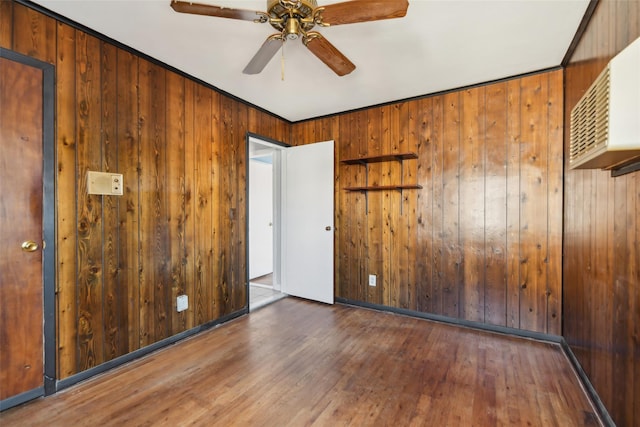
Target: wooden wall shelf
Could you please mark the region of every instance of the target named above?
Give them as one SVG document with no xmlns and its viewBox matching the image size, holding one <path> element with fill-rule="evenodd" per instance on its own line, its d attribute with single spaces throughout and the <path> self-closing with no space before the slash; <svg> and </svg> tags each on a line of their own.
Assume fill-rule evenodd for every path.
<svg viewBox="0 0 640 427">
<path fill-rule="evenodd" d="M 421 189 L 422 186 L 415 184 L 405 184 L 402 182 L 396 185 L 370 186 L 368 184 L 368 169 L 367 165 L 371 163 L 398 161 L 402 164 L 404 160 L 418 159 L 417 153 L 407 152 L 405 153 L 397 153 L 362 157 L 342 160 L 341 163 L 348 165 L 364 165 L 366 168 L 366 173 L 365 177 L 366 181 L 366 186 L 361 186 L 345 187 L 344 190 L 365 192 L 370 191 L 400 190 L 399 191 L 411 189 Z M 403 175 L 401 171 L 401 180 Z"/>
<path fill-rule="evenodd" d="M 360 192 L 369 191 L 373 191 L 396 190 L 418 189 L 422 189 L 423 187 L 419 185 L 390 185 L 388 186 L 371 186 L 349 187 L 345 187 L 344 190 L 351 191 L 362 191 Z"/>
<path fill-rule="evenodd" d="M 405 153 L 391 154 L 364 157 L 348 159 L 342 160 L 341 162 L 348 165 L 355 164 L 363 164 L 380 162 L 395 161 L 401 161 L 409 159 L 416 159 L 418 158 L 417 154 L 410 152 Z"/>
</svg>

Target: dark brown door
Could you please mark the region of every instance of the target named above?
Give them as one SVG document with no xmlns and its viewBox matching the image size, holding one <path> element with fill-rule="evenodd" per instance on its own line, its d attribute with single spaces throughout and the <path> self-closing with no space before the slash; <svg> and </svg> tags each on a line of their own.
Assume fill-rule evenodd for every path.
<svg viewBox="0 0 640 427">
<path fill-rule="evenodd" d="M 43 276 L 42 272 L 43 212 L 43 74 L 42 70 L 4 58 L 0 58 L 0 401 L 43 386 Z"/>
</svg>

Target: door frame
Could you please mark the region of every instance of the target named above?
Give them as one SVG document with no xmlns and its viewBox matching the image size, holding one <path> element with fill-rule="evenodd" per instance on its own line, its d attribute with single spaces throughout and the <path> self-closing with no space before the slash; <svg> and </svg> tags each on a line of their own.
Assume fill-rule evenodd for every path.
<svg viewBox="0 0 640 427">
<path fill-rule="evenodd" d="M 13 51 L 0 47 L 0 57 L 8 59 L 41 70 L 43 78 L 43 181 L 43 248 L 42 252 L 43 272 L 43 339 L 44 369 L 43 388 L 31 391 L 0 401 L 0 411 L 44 395 L 49 395 L 56 392 L 56 341 L 55 308 L 56 258 L 56 210 L 55 206 L 56 198 L 56 161 L 55 138 L 55 69 L 53 65 Z"/>
<path fill-rule="evenodd" d="M 246 178 L 245 198 L 246 202 L 246 220 L 245 218 L 246 236 L 246 304 L 247 310 L 250 311 L 250 286 L 249 263 L 250 259 L 249 236 L 249 214 L 251 208 L 249 198 L 249 192 L 251 183 L 250 178 L 249 166 L 250 156 L 250 145 L 252 139 L 270 145 L 274 146 L 274 150 L 279 150 L 283 151 L 292 146 L 291 145 L 256 134 L 247 131 L 245 148 L 246 152 L 246 170 L 245 174 Z M 281 188 L 275 187 L 282 187 L 281 172 L 281 161 L 274 158 L 273 169 L 274 185 L 273 183 L 274 203 L 274 210 L 276 213 L 273 218 L 274 230 L 273 249 L 274 280 L 280 280 L 280 273 L 282 270 L 282 255 L 281 257 L 282 237 L 281 210 L 279 205 L 281 200 Z M 274 282 L 274 289 L 276 284 Z"/>
</svg>

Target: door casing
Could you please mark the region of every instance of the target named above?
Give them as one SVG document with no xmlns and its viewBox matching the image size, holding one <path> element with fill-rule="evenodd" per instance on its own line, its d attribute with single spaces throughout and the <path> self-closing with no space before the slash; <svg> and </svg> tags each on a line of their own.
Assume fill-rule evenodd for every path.
<svg viewBox="0 0 640 427">
<path fill-rule="evenodd" d="M 287 289 L 284 275 L 286 267 L 285 253 L 286 219 L 286 213 L 284 207 L 286 200 L 285 190 L 286 182 L 286 154 L 289 149 L 294 151 L 295 147 L 251 133 L 247 133 L 246 140 L 246 159 L 250 158 L 249 148 L 251 143 L 255 143 L 268 146 L 273 148 L 273 174 L 274 212 L 273 217 L 274 249 L 273 253 L 274 267 L 274 289 L 287 293 Z M 247 211 L 246 228 L 249 234 L 249 214 L 251 207 L 249 203 L 250 176 L 249 171 L 249 160 L 247 160 L 247 170 L 246 175 L 248 180 L 246 188 Z M 250 310 L 249 280 L 249 270 L 247 266 L 246 281 L 247 306 Z M 251 256 L 247 237 L 246 253 L 247 265 L 249 265 Z M 332 304 L 334 297 L 332 288 L 331 297 L 316 300 Z M 333 237 L 333 212 L 332 218 L 326 223 Z M 332 266 L 334 253 L 332 236 L 331 254 Z M 331 274 L 331 286 L 333 286 L 333 268 Z M 333 205 L 333 190 L 332 192 L 332 207 Z M 333 147 L 334 142 L 330 141 Z M 310 296 L 313 300 L 316 297 Z"/>
<path fill-rule="evenodd" d="M 43 222 L 42 280 L 43 286 L 43 335 L 44 368 L 43 391 L 46 396 L 56 391 L 55 293 L 55 275 L 56 257 L 55 253 L 56 241 L 55 193 L 56 165 L 54 115 L 55 111 L 55 69 L 53 65 L 7 49 L 0 48 L 0 57 L 42 70 L 43 103 L 42 134 L 43 148 Z M 25 393 L 0 401 L 0 410 L 7 409 L 42 395 L 42 389 L 34 393 Z"/>
</svg>

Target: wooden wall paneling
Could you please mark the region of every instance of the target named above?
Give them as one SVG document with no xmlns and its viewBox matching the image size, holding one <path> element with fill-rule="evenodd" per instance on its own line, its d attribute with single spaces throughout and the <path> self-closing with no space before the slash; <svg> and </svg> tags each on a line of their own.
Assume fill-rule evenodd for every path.
<svg viewBox="0 0 640 427">
<path fill-rule="evenodd" d="M 521 256 L 521 284 L 520 327 L 529 330 L 544 332 L 546 317 L 546 265 L 545 261 L 547 254 L 547 178 L 546 174 L 547 158 L 547 121 L 546 108 L 542 108 L 547 102 L 547 85 L 542 74 L 522 78 L 521 137 L 521 230 L 520 234 Z"/>
<path fill-rule="evenodd" d="M 327 118 L 326 118 L 321 121 L 321 128 L 316 128 L 319 135 L 320 141 L 324 141 L 335 140 L 340 136 L 339 121 L 339 116 L 332 116 Z"/>
<path fill-rule="evenodd" d="M 308 122 L 302 122 L 300 123 L 292 124 L 290 129 L 289 138 L 285 142 L 291 145 L 296 146 L 301 144 L 304 142 L 305 134 L 305 130 Z"/>
<path fill-rule="evenodd" d="M 120 314 L 127 306 L 122 304 L 121 291 L 119 284 L 120 264 L 118 251 L 119 243 L 119 209 L 120 197 L 106 196 L 102 198 L 103 226 L 103 323 L 102 327 L 104 339 L 103 360 L 107 361 L 124 354 L 124 336 L 120 322 L 121 318 Z M 107 172 L 119 173 L 118 164 L 117 115 L 117 47 L 101 41 L 100 46 L 101 55 L 102 123 L 102 140 L 100 145 L 102 149 L 102 171 Z"/>
<path fill-rule="evenodd" d="M 100 40 L 79 32 L 76 41 L 76 90 L 77 110 L 76 163 L 78 184 L 77 189 L 77 230 L 78 236 L 77 259 L 78 311 L 78 335 L 79 369 L 84 370 L 103 362 L 103 320 L 102 316 L 103 304 L 103 283 L 102 196 L 87 194 L 87 171 L 101 171 L 102 164 L 100 145 L 101 123 L 101 99 Z"/>
<path fill-rule="evenodd" d="M 548 74 L 548 80 L 549 87 L 547 104 L 548 112 L 548 164 L 547 168 L 548 182 L 548 206 L 547 210 L 548 219 L 547 268 L 547 310 L 545 332 L 556 335 L 562 335 L 562 263 L 563 191 L 563 110 L 564 106 L 563 99 L 563 71 L 559 70 Z"/>
<path fill-rule="evenodd" d="M 416 311 L 418 298 L 417 287 L 417 277 L 416 264 L 418 248 L 417 243 L 417 223 L 415 222 L 417 213 L 417 199 L 419 190 L 408 190 L 400 192 L 400 234 L 399 245 L 401 261 L 401 282 L 400 287 L 408 289 L 401 294 L 406 300 L 406 308 Z M 405 102 L 398 105 L 398 110 L 400 118 L 400 137 L 398 147 L 398 152 L 412 152 L 417 153 L 419 144 L 420 132 L 420 125 L 418 109 L 419 103 L 415 102 L 409 103 Z M 403 162 L 399 175 L 404 183 L 417 183 L 417 160 L 407 162 Z"/>
<path fill-rule="evenodd" d="M 585 170 L 583 173 L 584 184 L 583 189 L 583 195 L 585 202 L 583 206 L 581 238 L 584 245 L 582 252 L 583 258 L 581 275 L 590 293 L 597 293 L 597 287 L 586 278 L 594 267 L 595 243 L 596 230 L 597 224 L 595 211 L 597 202 L 595 199 L 595 185 L 597 178 L 598 170 Z M 596 331 L 597 317 L 593 316 L 589 322 L 585 332 L 585 337 L 593 335 Z M 599 304 L 594 304 L 595 300 L 587 299 L 584 309 L 586 313 L 594 313 Z M 596 365 L 597 353 L 590 354 L 588 365 L 589 372 L 594 373 Z"/>
<path fill-rule="evenodd" d="M 376 263 L 369 260 L 369 229 L 368 216 L 369 194 L 360 192 L 350 192 L 349 197 L 351 229 L 350 241 L 352 246 L 350 260 L 351 295 L 356 298 L 363 298 L 366 302 L 379 301 L 379 288 L 368 287 L 368 276 L 370 269 Z M 348 158 L 354 158 L 366 156 L 368 152 L 368 114 L 364 111 L 353 113 L 348 134 L 352 144 L 352 148 Z M 350 167 L 352 184 L 365 185 L 367 175 L 366 166 Z M 341 130 L 345 127 L 341 123 Z M 377 271 L 370 274 L 378 274 Z"/>
<path fill-rule="evenodd" d="M 484 99 L 485 87 L 480 87 L 462 92 L 460 160 L 460 221 L 459 225 L 462 256 L 461 272 L 462 285 L 460 289 L 460 303 L 461 317 L 467 320 L 484 322 L 484 262 L 485 236 L 484 151 Z"/>
<path fill-rule="evenodd" d="M 434 127 L 432 110 L 433 98 L 427 98 L 418 102 L 410 102 L 410 113 L 412 121 L 410 125 L 410 138 L 416 144 L 415 151 L 418 156 L 416 163 L 415 174 L 414 178 L 418 184 L 422 186 L 422 190 L 416 190 L 416 197 L 415 216 L 416 220 L 415 231 L 415 246 L 413 250 L 415 254 L 414 265 L 416 294 L 415 299 L 415 310 L 425 312 L 432 312 L 433 291 L 434 275 L 435 237 L 433 219 L 434 213 L 433 206 L 434 202 L 433 185 L 436 159 L 432 157 L 434 144 L 432 137 L 434 133 Z"/>
<path fill-rule="evenodd" d="M 383 191 L 370 191 L 365 194 L 367 207 L 366 215 L 367 227 L 367 241 L 366 252 L 368 268 L 365 272 L 365 279 L 370 274 L 376 274 L 377 287 L 369 287 L 370 303 L 389 305 L 388 278 L 385 277 L 384 262 L 384 230 L 385 224 L 383 206 Z M 378 109 L 372 109 L 365 112 L 367 116 L 367 128 L 366 153 L 370 156 L 383 154 L 383 150 L 381 138 L 382 128 L 382 112 Z M 368 168 L 368 185 L 382 185 L 383 181 L 382 172 L 382 163 L 373 163 L 363 167 Z"/>
<path fill-rule="evenodd" d="M 123 349 L 125 354 L 140 348 L 140 249 L 141 245 L 139 208 L 141 191 L 139 166 L 140 150 L 138 100 L 138 57 L 128 52 L 118 49 L 117 54 L 117 139 L 118 143 L 117 154 L 118 171 L 123 174 L 123 195 L 119 203 L 119 245 L 118 249 L 121 275 L 118 286 L 122 292 L 121 296 L 123 309 L 120 323 L 124 337 Z"/>
<path fill-rule="evenodd" d="M 234 187 L 232 191 L 234 208 L 232 235 L 232 246 L 234 250 L 232 264 L 233 273 L 230 291 L 230 306 L 226 314 L 239 310 L 246 306 L 247 278 L 246 247 L 247 242 L 245 238 L 247 234 L 246 219 L 246 186 L 247 174 L 245 142 L 245 135 L 249 129 L 248 116 L 248 107 L 243 103 L 235 102 L 233 122 L 235 131 L 232 145 L 233 155 L 232 163 L 236 169 Z"/>
<path fill-rule="evenodd" d="M 370 302 L 381 301 L 382 287 L 368 287 L 368 274 L 379 274 L 379 270 L 376 264 L 376 260 L 370 260 L 370 254 L 369 201 L 370 193 L 354 192 L 350 202 L 352 219 L 352 241 L 355 245 L 355 249 L 352 255 L 351 277 L 354 282 L 356 296 Z M 365 110 L 354 114 L 354 121 L 350 132 L 353 143 L 355 157 L 362 157 L 368 155 L 369 149 L 368 114 Z M 352 169 L 356 181 L 364 185 L 372 180 L 367 181 L 367 170 L 365 166 L 360 166 Z M 375 273 L 370 269 L 375 266 Z"/>
<path fill-rule="evenodd" d="M 170 248 L 169 241 L 167 199 L 168 195 L 167 183 L 166 100 L 166 70 L 145 60 L 141 60 L 139 64 L 140 146 L 140 227 L 141 245 L 140 264 L 141 278 L 140 282 L 141 308 L 140 324 L 141 334 L 141 346 L 146 346 L 169 336 L 171 315 L 169 298 L 171 285 L 170 270 Z"/>
<path fill-rule="evenodd" d="M 167 164 L 166 169 L 168 224 L 169 257 L 170 285 L 169 301 L 167 305 L 170 311 L 171 323 L 170 336 L 186 330 L 186 312 L 177 312 L 177 296 L 185 294 L 185 267 L 184 263 L 185 243 L 185 112 L 185 78 L 172 72 L 166 72 L 166 134 Z"/>
<path fill-rule="evenodd" d="M 460 92 L 455 92 L 444 95 L 443 118 L 443 222 L 443 256 L 442 260 L 443 268 L 443 301 L 442 314 L 446 316 L 457 318 L 460 316 L 460 288 L 462 284 L 461 270 L 462 256 L 460 244 L 460 207 L 459 203 L 460 157 L 461 96 Z"/>
<path fill-rule="evenodd" d="M 435 96 L 431 105 L 432 112 L 431 139 L 432 150 L 431 173 L 432 182 L 430 186 L 432 191 L 431 201 L 432 221 L 432 230 L 431 234 L 432 246 L 432 257 L 430 261 L 433 266 L 431 292 L 431 313 L 438 314 L 444 314 L 444 290 L 448 279 L 445 275 L 444 268 L 444 262 L 447 252 L 447 248 L 445 240 L 444 215 L 445 200 L 444 195 L 444 176 L 445 170 L 444 159 L 446 148 L 444 144 L 444 118 L 445 96 Z M 427 187 L 424 183 L 422 192 Z M 421 163 L 422 156 L 418 159 Z M 430 106 L 426 104 L 423 108 Z"/>
<path fill-rule="evenodd" d="M 62 380 L 77 372 L 77 298 L 76 275 L 77 263 L 76 254 L 77 240 L 76 185 L 76 97 L 68 95 L 76 93 L 75 71 L 76 67 L 76 31 L 67 25 L 57 24 L 56 99 L 57 195 L 57 282 L 56 286 L 57 298 L 56 322 L 57 326 L 57 377 Z"/>
<path fill-rule="evenodd" d="M 349 168 L 340 161 L 346 157 L 349 150 L 352 145 L 350 139 L 341 131 L 338 136 L 334 134 L 336 155 L 336 179 L 335 184 L 334 245 L 334 295 L 338 297 L 345 297 L 345 284 L 349 282 L 346 256 L 349 247 L 347 243 L 350 235 L 348 221 L 348 217 L 345 211 L 349 206 L 347 201 L 349 192 L 343 189 L 350 180 L 349 173 Z M 297 126 L 293 124 L 291 135 L 293 135 Z M 338 127 L 343 118 L 337 117 L 338 121 Z"/>
<path fill-rule="evenodd" d="M 521 256 L 520 239 L 520 218 L 521 214 L 520 193 L 521 167 L 520 144 L 522 139 L 521 130 L 521 111 L 522 107 L 521 94 L 521 79 L 507 81 L 507 162 L 506 173 L 507 177 L 506 200 L 506 240 L 507 262 L 506 267 L 507 273 L 506 326 L 520 329 L 520 300 L 522 279 L 520 273 Z"/>
<path fill-rule="evenodd" d="M 611 351 L 608 356 L 612 367 L 614 382 L 621 385 L 627 390 L 627 379 L 632 375 L 629 357 L 632 353 L 632 347 L 628 347 L 628 340 L 632 333 L 629 329 L 630 318 L 629 303 L 630 294 L 629 289 L 631 285 L 628 269 L 630 262 L 627 238 L 629 222 L 627 216 L 627 197 L 628 175 L 615 180 L 613 198 L 616 214 L 614 218 L 613 241 L 613 249 L 616 254 L 613 266 L 613 305 L 616 309 L 612 312 L 611 321 L 613 329 L 616 333 L 613 339 Z M 621 418 L 627 420 L 631 414 L 626 405 L 625 395 L 612 387 L 608 400 L 613 413 L 621 414 Z M 600 362 L 597 351 L 593 363 L 593 372 L 596 373 Z M 604 382 L 600 381 L 599 384 L 608 385 Z"/>
<path fill-rule="evenodd" d="M 184 250 L 183 257 L 185 286 L 184 291 L 188 298 L 189 306 L 185 313 L 184 325 L 187 330 L 196 326 L 196 315 L 198 304 L 196 298 L 196 265 L 195 261 L 196 251 L 196 237 L 198 233 L 196 220 L 196 215 L 199 198 L 196 189 L 196 159 L 198 158 L 195 126 L 196 115 L 195 111 L 196 99 L 196 84 L 192 81 L 185 78 L 184 85 L 184 145 L 185 149 L 184 168 L 185 172 L 184 177 Z"/>
<path fill-rule="evenodd" d="M 195 150 L 194 169 L 195 173 L 194 184 L 194 196 L 196 205 L 194 218 L 195 234 L 195 248 L 194 252 L 195 274 L 194 280 L 195 292 L 194 298 L 195 312 L 195 324 L 199 325 L 208 322 L 212 315 L 212 306 L 208 303 L 214 299 L 211 294 L 212 278 L 212 262 L 224 262 L 224 253 L 218 254 L 218 258 L 213 258 L 210 240 L 213 232 L 212 227 L 212 209 L 217 209 L 212 198 L 212 169 L 211 148 L 212 142 L 211 127 L 207 126 L 212 116 L 212 91 L 196 84 L 195 97 L 195 107 L 194 140 Z M 224 200 L 219 200 L 220 208 L 225 205 Z"/>
<path fill-rule="evenodd" d="M 13 24 L 14 20 L 13 15 L 13 9 L 14 1 L 0 1 L 0 46 L 9 49 L 15 50 L 13 47 Z"/>
<path fill-rule="evenodd" d="M 14 3 L 13 12 L 13 50 L 45 62 L 55 64 L 56 60 L 56 21 L 51 18 L 23 5 Z"/>
<path fill-rule="evenodd" d="M 491 85 L 486 88 L 485 107 L 485 198 L 485 240 L 484 244 L 485 264 L 483 317 L 486 323 L 503 326 L 507 325 L 507 249 L 506 245 L 507 231 L 507 187 L 508 147 L 509 141 L 507 135 L 507 82 Z"/>
<path fill-rule="evenodd" d="M 395 305 L 402 308 L 409 308 L 411 301 L 415 301 L 415 289 L 412 289 L 412 285 L 408 280 L 408 258 L 405 250 L 409 242 L 406 227 L 407 227 L 405 219 L 410 213 L 403 211 L 404 205 L 404 198 L 409 192 L 393 191 L 388 191 L 388 199 L 390 203 L 389 220 L 389 256 L 387 264 L 389 271 L 391 294 Z M 388 121 L 389 125 L 386 137 L 388 148 L 385 152 L 394 153 L 405 151 L 408 144 L 408 135 L 407 128 L 409 120 L 409 115 L 406 103 L 401 103 L 388 106 Z M 387 169 L 387 184 L 393 184 L 399 182 L 403 177 L 403 169 L 400 162 L 395 161 L 386 163 Z"/>
<path fill-rule="evenodd" d="M 613 237 L 617 225 L 616 204 L 608 202 L 615 198 L 615 187 L 617 180 L 609 186 L 609 173 L 602 171 L 591 170 L 585 171 L 583 191 L 583 196 L 588 210 L 585 214 L 583 227 L 587 227 L 585 255 L 585 269 L 582 274 L 585 285 L 594 298 L 585 300 L 588 308 L 585 313 L 593 313 L 588 323 L 585 339 L 592 335 L 600 338 L 607 348 L 613 348 L 612 322 L 602 322 L 601 319 L 606 318 L 607 314 L 612 312 L 609 306 L 614 304 L 613 299 L 607 298 L 607 289 L 598 285 L 598 283 L 606 283 L 612 276 L 618 260 L 610 258 L 608 254 L 613 255 L 612 247 L 615 242 L 608 242 L 609 235 Z M 604 351 L 597 351 L 588 356 L 588 365 L 587 369 L 594 381 L 601 385 L 604 401 L 611 402 L 616 392 L 613 387 L 614 367 L 612 363 L 612 355 Z M 612 207 L 612 214 L 609 219 L 609 203 Z M 594 282 L 589 281 L 588 276 L 591 272 Z M 605 336 L 609 333 L 612 335 L 609 339 Z M 611 198 L 608 197 L 611 190 Z"/>
<path fill-rule="evenodd" d="M 225 210 L 226 204 L 222 203 L 224 191 L 223 180 L 227 172 L 223 165 L 223 157 L 226 152 L 226 142 L 223 131 L 223 115 L 221 102 L 222 96 L 212 91 L 211 96 L 211 132 L 212 138 L 211 155 L 211 172 L 212 200 L 218 202 L 211 206 L 211 248 L 213 255 L 210 267 L 212 295 L 211 300 L 213 312 L 211 317 L 218 316 L 224 312 L 226 290 L 223 286 L 223 279 L 224 269 L 218 258 L 223 251 L 223 242 L 222 238 L 225 225 L 223 221 L 226 214 Z"/>
<path fill-rule="evenodd" d="M 400 282 L 402 279 L 399 243 L 401 223 L 400 206 L 400 191 L 384 191 L 382 195 L 383 205 L 383 281 L 384 285 L 383 292 L 387 293 L 385 300 L 388 305 L 396 307 L 402 307 L 402 299 L 401 295 L 402 289 Z M 398 152 L 398 146 L 397 142 L 402 136 L 399 132 L 399 117 L 395 113 L 397 104 L 385 106 L 380 109 L 382 114 L 381 143 L 381 154 Z M 382 185 L 390 185 L 396 180 L 401 178 L 399 164 L 398 162 L 385 162 L 381 163 Z"/>
<path fill-rule="evenodd" d="M 339 179 L 336 189 L 338 196 L 338 204 L 336 208 L 336 231 L 338 242 L 336 249 L 337 271 L 338 277 L 335 288 L 335 295 L 339 297 L 357 300 L 353 288 L 362 287 L 359 278 L 351 276 L 352 267 L 357 263 L 353 259 L 353 253 L 357 251 L 356 242 L 356 237 L 354 229 L 355 217 L 353 207 L 358 192 L 344 191 L 344 187 L 360 185 L 356 180 L 358 167 L 339 163 Z M 352 135 L 355 113 L 340 116 L 339 123 L 340 132 L 336 147 L 338 160 L 353 158 L 357 156 L 357 146 Z M 359 300 L 366 300 L 365 297 Z"/>
<path fill-rule="evenodd" d="M 229 305 L 229 292 L 233 284 L 233 263 L 232 230 L 235 212 L 232 192 L 235 178 L 233 160 L 234 127 L 233 118 L 233 101 L 222 97 L 220 101 L 221 118 L 220 125 L 222 146 L 221 150 L 222 165 L 221 170 L 226 172 L 222 177 L 220 191 L 220 243 L 220 278 L 219 282 L 220 290 L 220 300 L 216 302 L 220 304 L 221 312 L 227 312 Z"/>
</svg>

